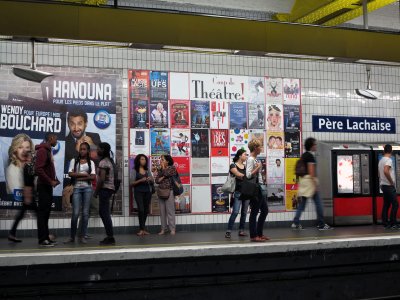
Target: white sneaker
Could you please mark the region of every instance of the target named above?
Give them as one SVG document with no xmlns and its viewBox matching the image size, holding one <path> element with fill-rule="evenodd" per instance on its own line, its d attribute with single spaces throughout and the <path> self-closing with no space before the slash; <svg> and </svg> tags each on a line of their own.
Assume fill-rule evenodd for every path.
<svg viewBox="0 0 400 300">
<path fill-rule="evenodd" d="M 301 224 L 296 225 L 295 223 L 292 223 L 291 228 L 295 230 L 303 230 L 303 228 Z"/>
<path fill-rule="evenodd" d="M 329 224 L 324 224 L 323 226 L 321 225 L 317 226 L 318 230 L 322 230 L 320 231 L 325 230 L 331 230 L 334 228 L 328 225 Z"/>
</svg>

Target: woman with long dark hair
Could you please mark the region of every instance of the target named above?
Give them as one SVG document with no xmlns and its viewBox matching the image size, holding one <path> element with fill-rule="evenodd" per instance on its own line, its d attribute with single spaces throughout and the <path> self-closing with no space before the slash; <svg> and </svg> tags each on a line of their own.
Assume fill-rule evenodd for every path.
<svg viewBox="0 0 400 300">
<path fill-rule="evenodd" d="M 77 224 L 80 211 L 82 211 L 82 221 L 79 241 L 85 244 L 87 243 L 86 239 L 89 216 L 90 204 L 93 191 L 92 188 L 92 181 L 95 180 L 96 173 L 95 172 L 95 164 L 90 158 L 90 145 L 85 142 L 80 144 L 78 157 L 71 160 L 69 167 L 68 175 L 71 177 L 71 182 L 73 186 L 72 206 L 73 210 L 71 220 L 71 229 L 70 238 L 64 242 L 67 243 L 74 243 L 77 229 Z"/>
<path fill-rule="evenodd" d="M 164 235 L 167 231 L 169 226 L 170 234 L 174 236 L 176 232 L 175 225 L 175 199 L 172 186 L 171 178 L 177 174 L 177 171 L 174 165 L 173 158 L 169 155 L 161 155 L 161 166 L 158 170 L 156 178 L 156 183 L 158 183 L 160 188 L 165 189 L 169 189 L 170 191 L 168 199 L 159 199 L 161 224 L 161 231 L 157 234 Z"/>
<path fill-rule="evenodd" d="M 225 235 L 225 238 L 231 238 L 231 233 L 235 221 L 241 207 L 241 212 L 239 228 L 239 236 L 247 236 L 244 230 L 247 214 L 249 204 L 250 200 L 240 200 L 241 183 L 246 175 L 246 168 L 244 164 L 247 159 L 247 154 L 245 150 L 239 149 L 236 153 L 233 159 L 233 163 L 230 165 L 229 176 L 236 176 L 236 181 L 235 192 L 231 196 L 233 199 L 233 206 L 231 215 L 228 222 L 228 228 Z"/>
<path fill-rule="evenodd" d="M 152 184 L 154 184 L 154 179 L 152 174 L 150 170 L 148 170 L 148 158 L 145 154 L 140 154 L 135 157 L 134 164 L 134 169 L 131 174 L 131 181 L 130 185 L 134 190 L 134 198 L 138 207 L 139 221 L 140 230 L 137 234 L 138 236 L 142 236 L 150 234 L 145 227 L 146 220 L 149 213 L 149 209 L 151 200 L 152 190 Z"/>
<path fill-rule="evenodd" d="M 98 156 L 100 160 L 99 163 L 97 173 L 97 180 L 96 189 L 94 193 L 95 197 L 99 196 L 99 214 L 101 218 L 104 225 L 107 236 L 101 242 L 100 240 L 100 245 L 115 245 L 115 239 L 113 235 L 113 226 L 111 217 L 110 206 L 110 201 L 111 197 L 114 192 L 115 188 L 114 183 L 114 171 L 115 165 L 113 160 L 111 157 L 111 148 L 109 144 L 105 142 L 103 142 L 98 145 Z"/>
</svg>

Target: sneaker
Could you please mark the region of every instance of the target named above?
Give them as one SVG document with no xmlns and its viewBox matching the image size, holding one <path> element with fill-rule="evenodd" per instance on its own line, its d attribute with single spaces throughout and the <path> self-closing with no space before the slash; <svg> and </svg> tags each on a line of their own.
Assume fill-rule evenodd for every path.
<svg viewBox="0 0 400 300">
<path fill-rule="evenodd" d="M 83 244 L 87 244 L 88 243 L 86 239 L 84 238 L 79 238 L 79 243 Z"/>
<path fill-rule="evenodd" d="M 87 239 L 91 239 L 94 237 L 92 236 L 87 234 L 83 237 L 87 240 Z"/>
<path fill-rule="evenodd" d="M 44 240 L 44 241 L 39 243 L 39 246 L 44 247 L 54 247 L 55 245 L 48 240 Z"/>
<path fill-rule="evenodd" d="M 292 223 L 291 228 L 295 230 L 303 230 L 303 228 L 301 224 L 298 224 Z"/>
<path fill-rule="evenodd" d="M 400 229 L 399 225 L 395 224 L 389 227 L 391 228 L 389 229 L 396 230 Z"/>
<path fill-rule="evenodd" d="M 114 237 L 107 237 L 105 238 L 101 241 L 98 243 L 103 246 L 111 245 L 115 245 L 115 241 Z"/>
<path fill-rule="evenodd" d="M 225 238 L 230 239 L 231 237 L 231 232 L 227 231 L 225 234 Z"/>
<path fill-rule="evenodd" d="M 330 230 L 334 228 L 328 225 L 329 224 L 325 224 L 323 225 L 319 225 L 317 226 L 318 230 Z"/>
</svg>

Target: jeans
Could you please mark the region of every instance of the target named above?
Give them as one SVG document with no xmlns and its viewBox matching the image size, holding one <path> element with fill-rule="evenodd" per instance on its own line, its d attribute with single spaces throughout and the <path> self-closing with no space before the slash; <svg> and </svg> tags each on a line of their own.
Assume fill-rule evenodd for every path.
<svg viewBox="0 0 400 300">
<path fill-rule="evenodd" d="M 50 215 L 51 208 L 53 200 L 53 187 L 50 185 L 41 184 L 37 186 L 38 196 L 38 206 L 37 217 L 38 237 L 39 243 L 49 239 L 49 232 L 48 223 Z"/>
<path fill-rule="evenodd" d="M 89 216 L 89 212 L 91 200 L 92 193 L 92 189 L 91 185 L 86 187 L 78 187 L 74 188 L 73 192 L 72 205 L 73 209 L 71 221 L 71 238 L 74 239 L 76 235 L 77 229 L 77 224 L 80 212 L 82 206 L 82 221 L 80 229 L 81 231 L 81 237 L 87 236 L 87 231 Z"/>
<path fill-rule="evenodd" d="M 110 204 L 110 200 L 113 193 L 113 191 L 109 189 L 103 188 L 104 189 L 100 189 L 98 194 L 99 196 L 99 214 L 102 220 L 106 233 L 108 237 L 113 237 L 113 226 L 111 217 Z"/>
<path fill-rule="evenodd" d="M 34 210 L 37 214 L 37 205 L 34 199 L 33 199 L 31 204 L 28 205 L 24 203 L 23 204 L 22 208 L 19 210 L 15 217 L 15 219 L 12 227 L 9 233 L 10 235 L 15 236 L 16 236 L 16 231 L 20 221 L 22 220 L 25 214 L 26 210 Z"/>
<path fill-rule="evenodd" d="M 383 192 L 383 196 L 384 202 L 382 212 L 382 222 L 384 226 L 397 224 L 396 216 L 397 216 L 398 205 L 396 193 L 396 188 L 393 186 L 385 185 L 381 185 L 381 188 Z M 392 206 L 390 216 L 390 222 L 388 219 L 388 212 L 390 208 L 390 206 Z"/>
<path fill-rule="evenodd" d="M 323 213 L 323 209 L 321 200 L 318 192 L 316 192 L 313 197 L 313 200 L 315 204 L 316 208 L 318 224 L 318 226 L 324 226 L 325 224 Z M 293 223 L 297 225 L 299 225 L 301 215 L 305 208 L 307 198 L 303 196 L 297 208 Z"/>
<path fill-rule="evenodd" d="M 254 238 L 258 236 L 262 236 L 263 234 L 263 230 L 265 221 L 268 214 L 268 208 L 267 199 L 262 194 L 261 188 L 259 188 L 258 193 L 258 197 L 254 198 L 250 200 L 250 207 L 251 209 L 249 221 L 250 237 L 250 238 Z M 260 214 L 257 222 L 257 215 L 260 210 Z"/>
<path fill-rule="evenodd" d="M 139 221 L 140 230 L 145 230 L 145 225 L 147 217 L 149 213 L 149 208 L 151 200 L 151 196 L 152 196 L 151 192 L 138 192 L 134 191 L 134 197 L 138 207 L 138 211 Z"/>
<path fill-rule="evenodd" d="M 240 209 L 241 207 L 241 214 L 240 218 L 239 231 L 243 231 L 245 227 L 245 225 L 247 214 L 248 208 L 250 201 L 251 200 L 243 200 L 243 201 L 239 199 L 241 193 L 239 191 L 235 191 L 233 195 L 233 207 L 231 215 L 228 222 L 228 231 L 231 231 L 233 228 L 233 226 Z"/>
</svg>

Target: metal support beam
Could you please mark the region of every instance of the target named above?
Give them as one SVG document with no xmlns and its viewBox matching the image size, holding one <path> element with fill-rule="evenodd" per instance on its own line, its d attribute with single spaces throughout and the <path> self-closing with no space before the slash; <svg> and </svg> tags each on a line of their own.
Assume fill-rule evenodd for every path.
<svg viewBox="0 0 400 300">
<path fill-rule="evenodd" d="M 265 53 L 281 53 L 305 55 L 315 55 L 329 57 L 339 57 L 353 59 L 364 59 L 400 62 L 400 36 L 396 34 L 388 34 L 347 29 L 329 28 L 315 26 L 270 22 L 265 22 L 226 18 L 155 12 L 109 8 L 105 8 L 43 3 L 34 3 L 7 1 L 0 1 L 0 35 L 58 38 L 67 39 L 109 41 L 130 43 L 180 46 L 187 47 L 210 48 L 251 51 Z M 370 45 L 380 45 L 374 48 Z"/>
</svg>

